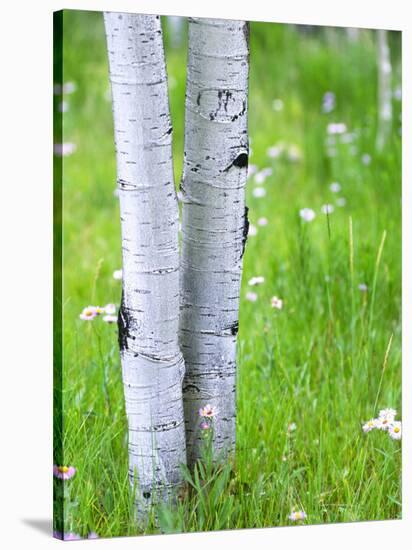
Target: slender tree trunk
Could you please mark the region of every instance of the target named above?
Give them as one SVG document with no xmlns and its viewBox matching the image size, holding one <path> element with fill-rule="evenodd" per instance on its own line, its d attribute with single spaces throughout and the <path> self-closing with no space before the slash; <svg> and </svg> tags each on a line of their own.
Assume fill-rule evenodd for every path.
<svg viewBox="0 0 412 550">
<path fill-rule="evenodd" d="M 376 147 L 378 151 L 382 151 L 391 131 L 392 121 L 392 101 L 391 80 L 392 70 L 390 56 L 390 51 L 388 41 L 388 34 L 386 30 L 377 30 L 378 48 L 378 121 L 378 125 L 376 143 Z"/>
<path fill-rule="evenodd" d="M 358 42 L 360 37 L 360 30 L 359 28 L 355 28 L 349 27 L 347 28 L 346 29 L 346 34 L 350 42 Z"/>
<path fill-rule="evenodd" d="M 181 185 L 182 215 L 182 257 L 180 343 L 185 360 L 186 372 L 183 386 L 188 464 L 192 465 L 200 455 L 202 436 L 198 410 L 208 403 L 218 410 L 213 420 L 213 446 L 215 454 L 225 459 L 234 448 L 235 441 L 236 340 L 238 329 L 238 314 L 243 255 L 248 227 L 245 193 L 248 158 L 247 110 L 249 50 L 249 24 L 241 21 L 202 19 L 189 19 L 189 47 L 186 102 L 184 170 Z"/>
<path fill-rule="evenodd" d="M 167 25 L 169 29 L 170 37 L 170 43 L 171 47 L 177 49 L 182 45 L 184 36 L 185 24 L 186 22 L 184 17 L 180 16 L 167 16 Z"/>
<path fill-rule="evenodd" d="M 181 482 L 180 464 L 185 462 L 185 440 L 182 397 L 182 381 L 184 373 L 184 362 L 178 346 L 179 285 L 178 206 L 174 187 L 168 94 L 160 18 L 156 16 L 129 14 L 106 13 L 104 17 L 107 37 L 111 86 L 112 92 L 122 237 L 123 273 L 122 301 L 119 316 L 119 339 L 127 417 L 129 426 L 129 470 L 131 483 L 138 485 L 136 499 L 138 510 L 144 512 L 153 500 L 167 498 Z"/>
</svg>

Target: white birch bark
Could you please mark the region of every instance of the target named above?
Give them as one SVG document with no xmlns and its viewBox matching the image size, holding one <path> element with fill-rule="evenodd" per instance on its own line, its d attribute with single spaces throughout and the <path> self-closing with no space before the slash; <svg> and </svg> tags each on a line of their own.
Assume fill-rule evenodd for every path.
<svg viewBox="0 0 412 550">
<path fill-rule="evenodd" d="M 215 456 L 226 459 L 235 446 L 236 378 L 236 342 L 238 327 L 238 314 L 243 255 L 248 228 L 245 192 L 248 158 L 247 110 L 249 51 L 249 28 L 246 22 L 229 20 L 189 19 L 189 48 L 186 99 L 184 168 L 181 185 L 182 215 L 182 253 L 180 343 L 185 360 L 186 372 L 183 386 L 188 464 L 192 466 L 200 455 L 202 438 L 198 410 L 208 403 L 217 408 L 217 414 L 213 421 L 214 434 L 213 445 Z"/>
<path fill-rule="evenodd" d="M 378 125 L 376 143 L 376 147 L 378 151 L 382 151 L 391 131 L 392 121 L 392 100 L 391 81 L 392 69 L 390 57 L 390 51 L 388 41 L 388 34 L 386 30 L 377 30 L 378 50 Z"/>
<path fill-rule="evenodd" d="M 122 237 L 123 275 L 122 300 L 119 316 L 119 341 L 129 433 L 129 471 L 131 483 L 138 483 L 136 499 L 138 511 L 145 511 L 154 499 L 166 499 L 181 482 L 180 464 L 186 462 L 182 396 L 183 358 L 178 346 L 179 287 L 178 208 L 174 186 L 171 141 L 171 125 L 160 16 L 111 13 L 104 13 L 112 92 Z"/>
</svg>

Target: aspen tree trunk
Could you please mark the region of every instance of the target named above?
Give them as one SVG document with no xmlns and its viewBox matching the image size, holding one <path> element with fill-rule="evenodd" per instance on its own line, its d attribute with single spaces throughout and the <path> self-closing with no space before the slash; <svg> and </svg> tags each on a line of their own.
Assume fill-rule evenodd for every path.
<svg viewBox="0 0 412 550">
<path fill-rule="evenodd" d="M 186 101 L 184 166 L 181 187 L 182 213 L 182 254 L 180 344 L 185 359 L 186 371 L 183 388 L 188 463 L 191 467 L 200 456 L 202 439 L 198 409 L 209 403 L 218 410 L 213 420 L 213 447 L 216 458 L 227 459 L 235 444 L 236 341 L 238 329 L 238 314 L 243 254 L 248 230 L 247 209 L 245 205 L 245 188 L 248 160 L 247 107 L 248 92 L 249 38 L 249 24 L 241 21 L 202 19 L 189 19 L 189 47 Z"/>
<path fill-rule="evenodd" d="M 350 42 L 357 42 L 359 41 L 360 33 L 360 29 L 358 28 L 353 28 L 350 27 L 346 28 L 346 34 Z"/>
<path fill-rule="evenodd" d="M 386 30 L 377 30 L 378 48 L 378 122 L 378 126 L 376 142 L 376 147 L 378 151 L 382 151 L 391 131 L 392 119 L 392 103 L 391 78 L 392 70 L 390 56 L 390 51 L 388 41 L 388 34 Z"/>
<path fill-rule="evenodd" d="M 181 482 L 180 464 L 186 462 L 182 393 L 184 366 L 183 358 L 178 346 L 179 286 L 178 207 L 174 186 L 171 141 L 172 128 L 169 112 L 168 94 L 160 18 L 156 16 L 112 13 L 104 13 L 106 31 L 112 92 L 122 237 L 123 273 L 122 300 L 118 319 L 120 349 L 126 407 L 129 429 L 129 472 L 131 483 L 137 485 L 136 503 L 138 512 L 145 512 L 153 500 L 166 499 Z"/>
<path fill-rule="evenodd" d="M 167 25 L 169 29 L 170 37 L 170 43 L 173 48 L 178 48 L 182 45 L 184 36 L 185 18 L 180 16 L 167 16 Z"/>
</svg>

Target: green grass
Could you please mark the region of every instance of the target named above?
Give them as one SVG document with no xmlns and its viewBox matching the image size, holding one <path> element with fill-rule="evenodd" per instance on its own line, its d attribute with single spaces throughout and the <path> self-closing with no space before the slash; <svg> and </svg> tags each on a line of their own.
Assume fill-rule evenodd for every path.
<svg viewBox="0 0 412 550">
<path fill-rule="evenodd" d="M 64 12 L 64 80 L 76 82 L 77 90 L 66 98 L 70 108 L 64 115 L 64 140 L 77 144 L 76 153 L 64 159 L 63 189 L 64 213 L 64 370 L 64 462 L 77 468 L 76 476 L 66 484 L 65 529 L 85 535 L 94 530 L 101 536 L 131 535 L 143 532 L 172 532 L 288 525 L 292 507 L 305 509 L 310 524 L 401 518 L 401 445 L 379 430 L 364 435 L 360 425 L 386 406 L 401 409 L 401 142 L 399 128 L 400 103 L 394 100 L 394 128 L 384 153 L 375 152 L 377 77 L 373 31 L 362 31 L 359 41 L 351 44 L 341 29 L 304 33 L 291 25 L 252 23 L 249 119 L 252 154 L 249 161 L 260 168 L 273 167 L 273 174 L 265 181 L 266 198 L 254 198 L 252 178 L 246 187 L 251 223 L 265 215 L 269 223 L 248 240 L 245 256 L 238 347 L 238 400 L 236 461 L 218 471 L 209 468 L 187 477 L 188 487 L 175 510 L 160 509 L 158 526 L 152 521 L 143 530 L 134 521 L 127 475 L 127 427 L 115 326 L 107 326 L 99 319 L 85 324 L 77 316 L 87 304 L 120 303 L 120 283 L 112 278 L 112 271 L 121 267 L 119 210 L 115 190 L 115 162 L 104 31 L 101 13 Z M 186 38 L 178 49 L 172 48 L 166 31 L 166 47 L 173 121 L 176 182 L 180 177 L 183 155 Z M 336 143 L 336 156 L 327 156 L 326 124 L 343 121 L 355 136 L 353 143 Z M 301 159 L 293 163 L 286 158 L 268 159 L 266 149 L 278 142 L 299 147 Z M 395 88 L 400 82 L 400 35 L 390 33 Z M 249 278 L 263 274 L 266 283 L 256 288 L 257 303 L 245 300 Z M 336 93 L 336 109 L 328 115 L 321 112 L 322 97 L 327 90 Z M 346 198 L 346 207 L 336 207 L 329 219 L 319 211 L 323 203 L 334 203 L 338 195 Z M 314 221 L 305 224 L 299 217 L 299 208 L 310 207 L 318 213 Z M 283 310 L 271 309 L 270 299 L 275 294 L 284 300 Z M 332 181 L 341 182 L 342 190 L 337 196 L 328 189 Z M 285 102 L 281 112 L 271 108 L 275 97 Z M 369 166 L 362 163 L 364 153 L 372 156 Z M 296 422 L 296 430 L 288 434 L 287 425 Z M 358 290 L 360 282 L 368 285 L 367 293 Z"/>
</svg>

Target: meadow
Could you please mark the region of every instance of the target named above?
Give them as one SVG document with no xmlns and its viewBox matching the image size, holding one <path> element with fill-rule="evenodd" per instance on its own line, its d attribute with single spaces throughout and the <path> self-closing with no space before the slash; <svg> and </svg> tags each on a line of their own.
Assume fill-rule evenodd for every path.
<svg viewBox="0 0 412 550">
<path fill-rule="evenodd" d="M 174 509 L 161 508 L 146 527 L 135 524 L 128 478 L 127 431 L 116 326 L 99 318 L 87 323 L 78 317 L 84 307 L 91 305 L 120 304 L 121 282 L 112 276 L 121 266 L 120 227 L 110 94 L 103 19 L 101 13 L 66 11 L 64 15 L 63 57 L 63 92 L 55 95 L 55 107 L 63 111 L 63 142 L 67 144 L 63 161 L 63 435 L 64 463 L 77 469 L 72 479 L 65 481 L 65 531 L 87 537 L 91 532 L 103 537 L 142 534 L 375 520 L 401 518 L 401 443 L 377 428 L 365 434 L 361 426 L 387 406 L 396 409 L 401 420 L 401 160 L 400 33 L 389 33 L 393 74 L 393 128 L 383 152 L 376 151 L 377 105 L 376 33 L 365 29 L 352 39 L 343 29 L 312 28 L 263 23 L 251 23 L 249 129 L 251 141 L 250 172 L 246 190 L 251 228 L 245 252 L 238 339 L 237 444 L 235 462 L 215 469 L 208 465 L 186 476 L 187 486 Z M 179 182 L 183 160 L 184 106 L 187 46 L 184 26 L 180 42 L 165 19 L 164 28 L 173 127 L 175 180 Z M 305 510 L 306 520 L 297 523 L 288 518 L 293 510 Z M 263 284 L 249 285 L 252 277 L 264 277 Z M 276 308 L 271 305 L 273 295 L 282 301 Z"/>
</svg>

